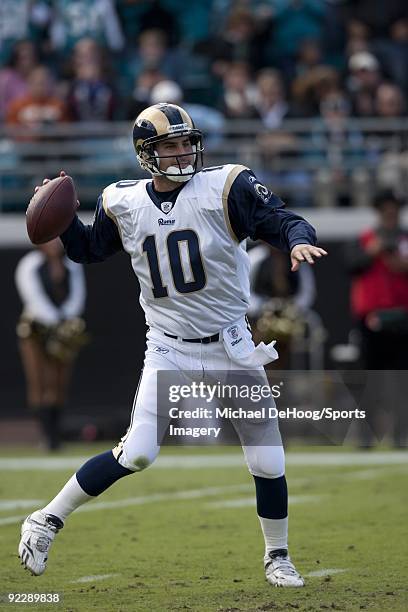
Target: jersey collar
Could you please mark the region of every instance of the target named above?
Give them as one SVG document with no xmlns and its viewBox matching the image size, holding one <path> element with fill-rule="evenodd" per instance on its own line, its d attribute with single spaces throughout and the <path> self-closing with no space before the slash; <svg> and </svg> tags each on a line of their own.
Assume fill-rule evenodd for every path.
<svg viewBox="0 0 408 612">
<path fill-rule="evenodd" d="M 146 183 L 146 189 L 149 196 L 153 203 L 162 213 L 167 214 L 171 211 L 176 203 L 177 198 L 182 189 L 188 184 L 184 183 L 172 190 L 171 191 L 161 192 L 156 191 L 153 186 L 153 181 Z"/>
</svg>

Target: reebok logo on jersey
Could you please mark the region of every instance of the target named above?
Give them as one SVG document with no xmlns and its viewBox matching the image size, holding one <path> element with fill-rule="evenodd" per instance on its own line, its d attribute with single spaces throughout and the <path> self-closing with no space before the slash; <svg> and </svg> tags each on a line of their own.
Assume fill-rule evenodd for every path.
<svg viewBox="0 0 408 612">
<path fill-rule="evenodd" d="M 158 224 L 159 226 L 168 225 L 174 225 L 175 223 L 175 219 L 167 219 L 159 218 L 158 220 Z"/>
<path fill-rule="evenodd" d="M 153 350 L 161 354 L 165 354 L 169 352 L 169 349 L 164 348 L 159 346 L 156 346 Z"/>
</svg>

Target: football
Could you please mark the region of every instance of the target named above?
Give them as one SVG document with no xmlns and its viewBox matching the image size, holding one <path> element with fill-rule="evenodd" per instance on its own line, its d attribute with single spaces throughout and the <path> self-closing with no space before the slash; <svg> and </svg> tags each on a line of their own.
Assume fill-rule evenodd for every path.
<svg viewBox="0 0 408 612">
<path fill-rule="evenodd" d="M 26 223 L 28 235 L 32 243 L 37 245 L 45 243 L 55 238 L 64 232 L 73 220 L 78 205 L 76 192 L 74 182 L 70 176 L 65 175 L 54 179 L 39 188 L 31 199 L 26 212 Z"/>
</svg>

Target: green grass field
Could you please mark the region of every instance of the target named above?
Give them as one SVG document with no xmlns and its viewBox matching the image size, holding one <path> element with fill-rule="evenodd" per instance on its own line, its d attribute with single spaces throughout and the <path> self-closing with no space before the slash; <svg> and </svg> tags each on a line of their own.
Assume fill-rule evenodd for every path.
<svg viewBox="0 0 408 612">
<path fill-rule="evenodd" d="M 54 544 L 46 574 L 36 579 L 23 570 L 16 555 L 20 518 L 55 494 L 84 457 L 99 452 L 100 447 L 68 447 L 54 459 L 28 449 L 3 450 L 0 459 L 2 477 L 0 482 L 1 590 L 3 596 L 8 593 L 61 593 L 62 604 L 0 604 L 5 610 L 124 611 L 139 612 L 177 610 L 209 611 L 326 610 L 407 610 L 407 517 L 408 499 L 407 488 L 408 452 L 352 452 L 323 448 L 288 453 L 287 471 L 290 495 L 290 550 L 297 567 L 307 579 L 305 589 L 276 589 L 266 583 L 262 569 L 263 541 L 255 510 L 252 480 L 243 465 L 238 448 L 164 449 L 157 465 L 141 473 L 121 480 L 103 495 L 72 516 Z"/>
</svg>

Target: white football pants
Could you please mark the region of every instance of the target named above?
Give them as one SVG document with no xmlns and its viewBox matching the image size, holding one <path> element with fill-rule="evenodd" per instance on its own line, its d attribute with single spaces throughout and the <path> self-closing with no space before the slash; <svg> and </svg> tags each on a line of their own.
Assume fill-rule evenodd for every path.
<svg viewBox="0 0 408 612">
<path fill-rule="evenodd" d="M 157 434 L 157 371 L 174 371 L 174 384 L 188 384 L 188 373 L 190 372 L 196 382 L 198 373 L 204 378 L 206 371 L 235 371 L 243 369 L 228 357 L 222 340 L 210 344 L 190 343 L 168 337 L 156 329 L 150 329 L 147 334 L 147 347 L 143 370 L 134 401 L 130 424 L 126 433 L 119 443 L 113 450 L 114 455 L 123 466 L 133 471 L 141 471 L 153 463 L 160 450 Z M 266 478 L 277 478 L 283 475 L 285 470 L 284 459 L 284 452 L 279 432 L 277 417 L 257 424 L 256 428 L 262 428 L 256 438 L 261 443 L 256 445 L 245 445 L 239 423 L 232 422 L 241 441 L 246 463 L 251 474 Z M 268 384 L 265 372 L 260 368 L 263 384 Z M 275 405 L 270 397 L 271 405 Z"/>
</svg>

